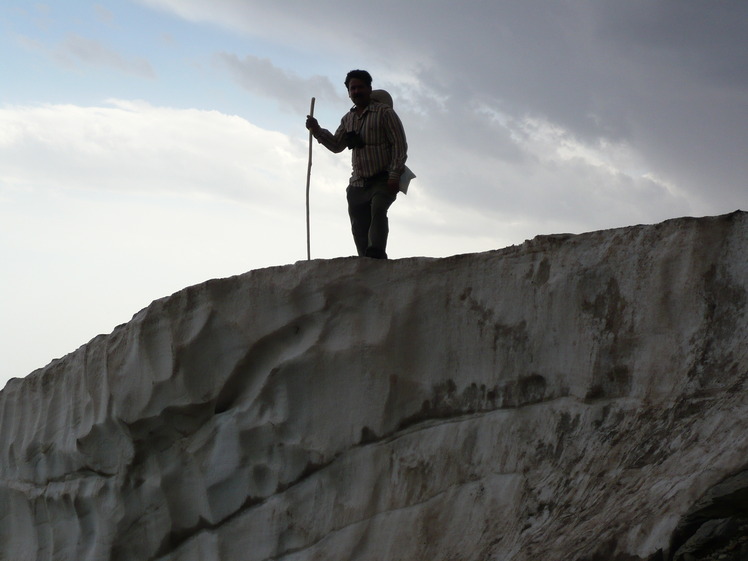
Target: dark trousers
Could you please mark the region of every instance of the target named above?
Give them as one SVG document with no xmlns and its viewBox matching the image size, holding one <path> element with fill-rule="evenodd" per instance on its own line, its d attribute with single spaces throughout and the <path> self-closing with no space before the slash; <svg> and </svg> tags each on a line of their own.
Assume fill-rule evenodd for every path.
<svg viewBox="0 0 748 561">
<path fill-rule="evenodd" d="M 352 232 L 358 255 L 363 256 L 368 255 L 374 257 L 386 258 L 386 248 L 389 229 L 387 211 L 396 198 L 396 194 L 391 193 L 387 184 L 388 174 L 383 173 L 366 180 L 364 187 L 348 186 L 347 191 L 348 211 L 351 222 Z"/>
</svg>

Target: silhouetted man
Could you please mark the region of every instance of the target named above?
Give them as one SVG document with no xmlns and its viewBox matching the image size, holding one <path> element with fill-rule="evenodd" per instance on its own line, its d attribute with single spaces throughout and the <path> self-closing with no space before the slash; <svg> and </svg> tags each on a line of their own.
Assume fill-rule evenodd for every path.
<svg viewBox="0 0 748 561">
<path fill-rule="evenodd" d="M 366 70 L 352 70 L 346 75 L 345 84 L 354 107 L 342 117 L 340 125 L 334 134 L 320 126 L 315 118 L 307 116 L 306 126 L 321 144 L 336 154 L 347 148 L 352 151 L 352 173 L 347 191 L 348 208 L 354 241 L 359 256 L 387 259 L 386 248 L 389 229 L 387 211 L 397 196 L 400 178 L 407 158 L 407 143 L 401 120 L 390 106 L 371 99 L 372 87 L 372 77 Z"/>
</svg>

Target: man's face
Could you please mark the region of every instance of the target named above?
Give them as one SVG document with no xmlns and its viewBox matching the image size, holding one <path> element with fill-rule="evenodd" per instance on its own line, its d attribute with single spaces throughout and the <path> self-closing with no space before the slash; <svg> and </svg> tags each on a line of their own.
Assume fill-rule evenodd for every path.
<svg viewBox="0 0 748 561">
<path fill-rule="evenodd" d="M 352 78 L 349 82 L 348 88 L 349 96 L 356 106 L 365 106 L 369 104 L 370 100 L 370 96 L 372 89 L 370 85 L 367 85 L 365 81 L 357 78 Z"/>
</svg>

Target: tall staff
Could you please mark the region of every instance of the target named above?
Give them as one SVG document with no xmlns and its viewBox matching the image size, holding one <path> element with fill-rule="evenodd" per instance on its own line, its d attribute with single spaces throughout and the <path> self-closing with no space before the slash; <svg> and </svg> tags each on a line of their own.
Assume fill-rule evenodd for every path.
<svg viewBox="0 0 748 561">
<path fill-rule="evenodd" d="M 307 260 L 310 260 L 310 186 L 310 182 L 312 162 L 312 137 L 313 137 L 311 129 L 309 131 L 309 145 L 308 166 L 306 186 L 306 222 L 307 244 Z M 315 99 L 313 96 L 311 100 L 310 116 L 313 117 L 314 113 Z"/>
</svg>

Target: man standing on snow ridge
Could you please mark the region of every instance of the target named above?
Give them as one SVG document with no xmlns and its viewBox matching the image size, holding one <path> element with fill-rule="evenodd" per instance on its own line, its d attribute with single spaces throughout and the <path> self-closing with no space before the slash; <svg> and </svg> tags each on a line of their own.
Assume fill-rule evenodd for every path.
<svg viewBox="0 0 748 561">
<path fill-rule="evenodd" d="M 396 198 L 407 155 L 407 144 L 404 130 L 400 119 L 391 107 L 371 99 L 372 87 L 372 77 L 366 70 L 352 70 L 346 76 L 345 85 L 355 106 L 342 117 L 340 125 L 334 134 L 320 126 L 315 118 L 307 116 L 306 126 L 318 142 L 334 153 L 339 153 L 348 147 L 352 152 L 352 173 L 347 191 L 348 208 L 354 241 L 359 255 L 382 259 L 387 259 L 386 248 L 389 229 L 387 211 Z"/>
</svg>

